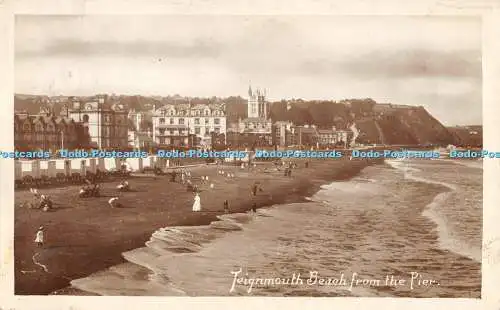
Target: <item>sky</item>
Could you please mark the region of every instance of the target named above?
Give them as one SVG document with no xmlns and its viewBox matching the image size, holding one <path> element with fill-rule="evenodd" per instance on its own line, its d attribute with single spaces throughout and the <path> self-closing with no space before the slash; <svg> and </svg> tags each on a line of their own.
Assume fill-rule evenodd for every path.
<svg viewBox="0 0 500 310">
<path fill-rule="evenodd" d="M 270 101 L 292 98 L 338 100 L 349 98 L 371 98 L 381 103 L 421 105 L 445 125 L 482 124 L 481 22 L 479 18 L 467 17 L 333 16 L 222 16 L 212 15 L 144 16 L 105 15 L 67 16 L 17 15 L 15 26 L 15 92 L 25 94 L 64 95 L 93 95 L 98 93 L 155 96 L 175 95 L 206 97 L 247 96 L 248 86 L 266 88 Z"/>
</svg>

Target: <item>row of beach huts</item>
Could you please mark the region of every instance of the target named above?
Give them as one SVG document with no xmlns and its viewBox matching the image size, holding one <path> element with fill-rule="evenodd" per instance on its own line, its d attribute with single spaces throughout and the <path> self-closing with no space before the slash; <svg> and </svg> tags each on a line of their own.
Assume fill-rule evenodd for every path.
<svg viewBox="0 0 500 310">
<path fill-rule="evenodd" d="M 31 160 L 15 160 L 15 180 L 21 180 L 26 177 L 29 176 L 35 179 L 44 177 L 53 178 L 63 173 L 66 177 L 77 173 L 83 176 L 89 173 L 95 174 L 99 170 L 103 172 L 119 170 L 124 165 L 131 171 L 142 171 L 146 168 L 150 167 L 152 168 L 157 166 L 162 167 L 166 167 L 170 165 L 170 161 L 151 156 L 147 158 L 88 158 L 66 159 L 57 159 L 47 160 L 43 159 Z"/>
<path fill-rule="evenodd" d="M 46 178 L 55 178 L 62 175 L 69 177 L 76 174 L 83 176 L 90 174 L 95 174 L 98 172 L 106 172 L 119 171 L 124 169 L 129 172 L 136 172 L 140 173 L 148 170 L 173 168 L 186 165 L 206 163 L 206 159 L 170 159 L 154 156 L 149 156 L 145 158 L 87 158 L 65 159 L 47 159 L 25 160 L 15 160 L 15 180 L 20 181 L 29 178 L 35 179 Z M 236 159 L 227 157 L 226 162 L 231 162 Z"/>
</svg>

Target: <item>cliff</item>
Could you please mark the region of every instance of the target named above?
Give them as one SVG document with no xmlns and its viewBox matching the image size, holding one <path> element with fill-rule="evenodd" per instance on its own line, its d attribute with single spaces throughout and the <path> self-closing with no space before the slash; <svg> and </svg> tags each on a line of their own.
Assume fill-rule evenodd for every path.
<svg viewBox="0 0 500 310">
<path fill-rule="evenodd" d="M 271 117 L 275 120 L 289 120 L 298 125 L 314 124 L 321 128 L 330 128 L 334 126 L 340 129 L 346 129 L 351 123 L 355 122 L 360 132 L 357 142 L 368 144 L 437 145 L 459 144 L 458 138 L 422 107 L 385 104 L 378 104 L 371 99 L 355 99 L 338 102 L 318 101 L 284 101 L 273 103 L 271 110 Z"/>
</svg>

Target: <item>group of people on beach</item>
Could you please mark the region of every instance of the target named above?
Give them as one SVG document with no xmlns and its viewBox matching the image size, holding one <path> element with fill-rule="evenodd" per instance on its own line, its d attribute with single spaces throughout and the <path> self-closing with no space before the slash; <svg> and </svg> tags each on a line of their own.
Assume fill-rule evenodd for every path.
<svg viewBox="0 0 500 310">
<path fill-rule="evenodd" d="M 196 193 L 200 191 L 199 190 L 198 185 L 194 184 L 192 176 L 191 171 L 182 168 L 180 169 L 176 169 L 169 173 L 170 175 L 170 181 L 173 182 L 179 182 L 184 185 L 186 185 L 186 190 L 192 192 Z M 201 176 L 201 183 L 208 183 L 209 179 L 208 176 Z M 211 185 L 211 188 L 213 188 L 213 185 Z"/>
<path fill-rule="evenodd" d="M 226 172 L 223 170 L 218 170 L 218 174 L 222 176 L 224 176 L 228 178 L 233 178 L 235 177 L 234 173 Z"/>
<path fill-rule="evenodd" d="M 194 202 L 192 208 L 192 212 L 197 212 L 201 211 L 201 199 L 199 194 L 199 190 L 197 186 L 192 184 L 191 180 L 188 180 L 188 189 L 189 191 L 191 187 L 194 193 L 195 192 Z M 203 184 L 208 184 L 209 182 L 209 176 L 207 175 L 203 175 L 200 177 L 202 185 Z M 214 188 L 214 184 L 213 182 L 209 184 L 209 186 L 212 190 Z"/>
<path fill-rule="evenodd" d="M 80 188 L 79 195 L 80 198 L 91 197 L 100 197 L 100 186 L 97 182 L 93 182 L 88 179 L 85 179 L 85 185 Z M 126 180 L 122 180 L 116 187 L 117 191 L 123 192 L 130 191 L 130 183 Z M 108 200 L 108 205 L 114 208 L 122 206 L 119 201 L 119 197 L 115 196 Z"/>
<path fill-rule="evenodd" d="M 189 180 L 191 177 L 191 173 L 189 170 L 181 168 L 182 169 L 178 169 L 174 170 L 170 173 L 171 181 L 172 182 L 176 182 L 178 181 L 177 178 L 179 175 L 181 184 L 185 184 L 187 180 Z"/>
<path fill-rule="evenodd" d="M 126 192 L 131 190 L 131 188 L 129 183 L 127 180 L 123 180 L 116 187 L 118 191 L 122 192 Z M 122 206 L 121 202 L 119 201 L 119 197 L 116 196 L 111 198 L 108 201 L 108 205 L 113 208 L 117 208 Z"/>
<path fill-rule="evenodd" d="M 85 179 L 85 183 L 86 183 L 81 189 L 80 187 L 79 196 L 80 198 L 87 197 L 98 197 L 100 194 L 100 186 L 97 182 L 93 182 L 87 179 Z"/>
<path fill-rule="evenodd" d="M 30 192 L 32 193 L 34 198 L 34 202 L 30 205 L 34 208 L 41 209 L 46 212 L 52 209 L 53 208 L 53 204 L 51 199 L 49 195 L 44 195 L 39 193 L 38 189 L 34 188 L 30 188 Z"/>
<path fill-rule="evenodd" d="M 192 208 L 192 212 L 197 212 L 201 211 L 201 200 L 200 196 L 198 192 L 195 193 L 194 202 Z M 262 187 L 261 187 L 260 183 L 261 182 L 255 181 L 251 187 L 251 192 L 253 196 L 257 196 L 258 191 L 263 191 Z M 224 213 L 229 213 L 229 202 L 226 198 L 223 203 L 223 207 Z M 252 205 L 252 212 L 256 214 L 257 208 L 257 204 L 254 202 Z M 225 174 L 220 172 L 219 170 L 219 174 L 223 175 Z"/>
<path fill-rule="evenodd" d="M 285 166 L 285 167 L 284 171 L 284 176 L 286 176 L 291 177 L 292 173 L 292 169 L 294 169 L 298 168 L 298 165 L 295 163 L 290 161 L 285 165 L 285 162 L 282 162 L 282 166 L 284 166 Z M 305 168 L 307 168 L 309 167 L 309 163 L 306 161 L 304 165 L 305 165 Z"/>
<path fill-rule="evenodd" d="M 197 212 L 201 211 L 201 198 L 197 187 L 195 187 L 194 190 L 195 194 L 192 209 L 193 212 Z M 217 174 L 224 177 L 229 178 L 235 178 L 235 174 L 231 172 L 224 171 L 221 166 L 221 162 L 218 162 L 217 165 L 218 167 Z M 210 179 L 208 175 L 203 175 L 200 177 L 202 185 L 203 184 L 209 184 L 210 189 L 213 189 L 215 187 L 214 182 L 209 182 Z M 226 198 L 223 203 L 223 207 L 224 213 L 229 213 L 229 202 Z M 188 179 L 188 187 L 192 184 L 190 179 Z"/>
<path fill-rule="evenodd" d="M 195 194 L 192 209 L 193 212 L 199 212 L 202 210 L 200 192 L 197 186 L 193 184 L 191 172 L 185 169 L 179 169 L 171 172 L 171 182 L 177 182 L 177 176 L 180 176 L 180 180 L 182 184 L 187 184 L 188 190 L 193 191 Z M 86 184 L 81 188 L 79 193 L 80 197 L 91 196 L 98 196 L 100 187 L 98 183 L 86 180 Z M 49 196 L 39 194 L 38 190 L 32 188 L 30 190 L 36 198 L 40 199 L 40 205 L 43 206 L 52 207 L 52 203 Z M 35 242 L 39 248 L 44 245 L 44 227 L 41 225 L 36 234 Z M 259 181 L 255 181 L 251 186 L 251 193 L 253 197 L 257 196 L 258 192 L 263 191 L 262 187 Z M 130 189 L 129 181 L 123 180 L 115 187 L 120 191 L 129 191 Z M 118 197 L 116 196 L 109 199 L 108 203 L 110 207 L 115 208 L 123 206 L 122 205 Z M 286 164 L 285 172 L 285 176 L 291 176 L 291 170 L 298 166 L 294 163 L 290 162 Z M 219 169 L 217 173 L 222 176 L 229 178 L 234 178 L 236 174 Z M 226 198 L 223 203 L 223 209 L 224 213 L 229 213 L 229 202 Z M 207 175 L 200 176 L 201 182 L 203 184 L 209 183 L 210 177 Z M 257 203 L 253 201 L 251 211 L 256 214 L 257 208 Z M 308 168 L 309 163 L 305 161 L 305 168 Z M 210 188 L 214 188 L 214 184 L 210 182 Z M 281 166 L 285 166 L 285 162 L 281 162 Z M 242 164 L 242 168 L 247 166 Z M 257 166 L 254 163 L 253 167 Z"/>
</svg>

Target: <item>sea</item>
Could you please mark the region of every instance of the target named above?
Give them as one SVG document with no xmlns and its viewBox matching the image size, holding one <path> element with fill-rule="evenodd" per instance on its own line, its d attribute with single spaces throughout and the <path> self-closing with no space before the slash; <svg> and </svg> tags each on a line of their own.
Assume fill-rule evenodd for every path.
<svg viewBox="0 0 500 310">
<path fill-rule="evenodd" d="M 482 184 L 482 162 L 474 160 L 418 159 L 386 160 L 384 164 L 366 167 L 360 174 L 350 180 L 333 182 L 324 186 L 306 202 L 272 206 L 255 212 L 220 215 L 219 220 L 205 226 L 163 228 L 154 233 L 144 247 L 123 253 L 126 262 L 71 282 L 73 288 L 101 295 L 198 296 L 279 296 L 428 297 L 481 298 Z"/>
</svg>

